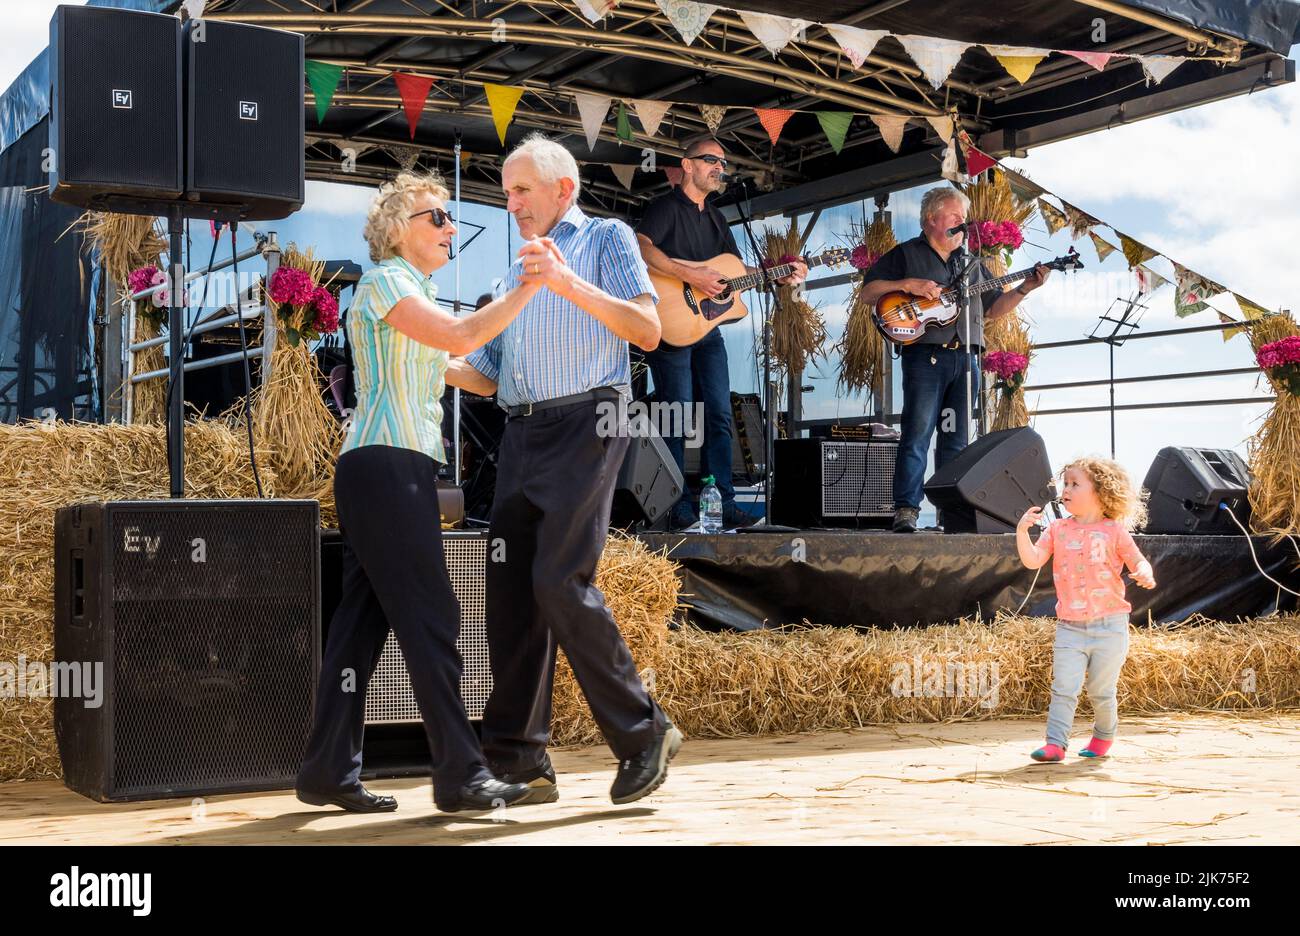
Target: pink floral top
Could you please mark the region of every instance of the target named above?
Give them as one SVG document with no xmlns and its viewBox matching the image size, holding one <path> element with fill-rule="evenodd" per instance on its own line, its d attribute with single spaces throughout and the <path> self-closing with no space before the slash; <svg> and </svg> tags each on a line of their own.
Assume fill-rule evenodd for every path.
<svg viewBox="0 0 1300 936">
<path fill-rule="evenodd" d="M 1131 612 L 1131 605 L 1126 601 L 1121 576 L 1125 564 L 1132 573 L 1144 560 L 1131 535 L 1121 524 L 1109 519 L 1086 525 L 1071 517 L 1052 523 L 1038 541 L 1038 546 L 1049 551 L 1053 559 L 1052 572 L 1058 596 L 1057 618 L 1066 621 L 1085 621 L 1113 614 Z"/>
</svg>

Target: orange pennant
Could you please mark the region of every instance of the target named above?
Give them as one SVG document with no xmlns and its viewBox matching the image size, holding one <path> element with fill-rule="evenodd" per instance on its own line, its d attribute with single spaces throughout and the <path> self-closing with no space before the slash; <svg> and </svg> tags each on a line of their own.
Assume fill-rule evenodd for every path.
<svg viewBox="0 0 1300 936">
<path fill-rule="evenodd" d="M 784 109 L 777 109 L 755 108 L 755 112 L 769 135 L 772 145 L 776 144 L 784 126 L 796 111 Z"/>
</svg>

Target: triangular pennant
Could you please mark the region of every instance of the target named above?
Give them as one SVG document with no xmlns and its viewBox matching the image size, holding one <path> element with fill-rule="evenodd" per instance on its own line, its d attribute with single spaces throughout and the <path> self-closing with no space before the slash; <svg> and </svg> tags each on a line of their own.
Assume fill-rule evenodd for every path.
<svg viewBox="0 0 1300 936">
<path fill-rule="evenodd" d="M 895 35 L 908 53 L 932 85 L 937 90 L 942 86 L 970 43 L 922 36 L 906 35 Z"/>
<path fill-rule="evenodd" d="M 1113 57 L 1112 53 L 1103 52 L 1081 51 L 1061 50 L 1064 54 L 1069 55 L 1089 65 L 1099 71 L 1104 70 L 1109 61 Z"/>
<path fill-rule="evenodd" d="M 183 5 L 189 19 L 197 19 L 201 17 L 207 0 L 184 0 Z"/>
<path fill-rule="evenodd" d="M 670 186 L 674 187 L 682 184 L 684 176 L 684 170 L 680 166 L 676 167 L 665 167 L 663 171 Z"/>
<path fill-rule="evenodd" d="M 647 135 L 651 137 L 656 136 L 664 116 L 671 106 L 671 102 L 643 99 L 633 99 L 631 103 Z"/>
<path fill-rule="evenodd" d="M 1106 258 L 1118 249 L 1115 245 L 1110 244 L 1093 231 L 1088 231 L 1089 235 L 1096 250 L 1099 263 L 1104 262 Z"/>
<path fill-rule="evenodd" d="M 1007 170 L 1003 168 L 1003 176 L 1016 199 L 1023 204 L 1031 202 L 1044 192 L 1042 187 L 1016 172 Z"/>
<path fill-rule="evenodd" d="M 600 131 L 608 114 L 613 99 L 609 96 L 579 92 L 575 92 L 575 100 L 589 147 L 589 151 L 593 150 L 598 140 Z"/>
<path fill-rule="evenodd" d="M 852 112 L 832 111 L 816 111 L 816 116 L 834 151 L 838 155 L 842 150 L 846 136 L 854 115 Z"/>
<path fill-rule="evenodd" d="M 619 101 L 618 107 L 616 125 L 616 134 L 619 139 L 628 142 L 632 141 L 633 137 L 632 131 L 624 102 Z"/>
<path fill-rule="evenodd" d="M 1226 342 L 1237 335 L 1245 332 L 1245 327 L 1221 311 L 1216 310 L 1217 316 L 1221 324 L 1235 326 L 1226 328 L 1222 331 L 1223 341 Z M 1200 306 L 1205 307 L 1203 303 Z"/>
<path fill-rule="evenodd" d="M 941 165 L 941 177 L 956 184 L 963 184 L 968 181 L 966 176 L 960 171 L 955 140 L 950 140 L 946 145 Z"/>
<path fill-rule="evenodd" d="M 1096 219 L 1061 199 L 1062 206 L 1070 225 L 1072 240 L 1076 240 L 1100 222 Z"/>
<path fill-rule="evenodd" d="M 483 86 L 486 95 L 501 144 L 505 146 L 506 131 L 525 89 L 520 87 L 504 86 L 485 82 Z"/>
<path fill-rule="evenodd" d="M 909 118 L 905 116 L 892 116 L 868 115 L 879 130 L 884 141 L 894 153 L 899 153 L 906 124 Z"/>
<path fill-rule="evenodd" d="M 669 20 L 687 45 L 691 45 L 706 26 L 710 17 L 719 8 L 715 5 L 699 3 L 689 0 L 656 0 L 657 6 Z"/>
<path fill-rule="evenodd" d="M 591 23 L 597 23 L 610 13 L 617 4 L 617 0 L 574 0 L 583 14 Z"/>
<path fill-rule="evenodd" d="M 943 142 L 946 144 L 952 141 L 954 122 L 952 117 L 944 115 L 942 116 L 927 116 L 927 120 Z"/>
<path fill-rule="evenodd" d="M 1050 54 L 1051 50 L 998 45 L 985 45 L 984 47 L 1020 85 L 1026 83 L 1032 75 L 1037 65 Z"/>
<path fill-rule="evenodd" d="M 767 131 L 774 147 L 785 124 L 796 111 L 780 109 L 754 108 L 755 112 L 763 126 Z"/>
<path fill-rule="evenodd" d="M 305 60 L 306 77 L 314 95 L 318 125 L 323 122 L 325 114 L 331 102 L 343 71 L 343 66 L 313 60 Z"/>
<path fill-rule="evenodd" d="M 1252 302 L 1234 291 L 1233 295 L 1244 317 L 1249 320 L 1255 320 L 1272 315 L 1270 311 Z"/>
<path fill-rule="evenodd" d="M 1043 198 L 1039 198 L 1038 203 L 1039 211 L 1045 222 L 1049 235 L 1053 235 L 1063 228 L 1069 223 L 1065 214 Z"/>
<path fill-rule="evenodd" d="M 614 164 L 609 167 L 613 173 L 626 190 L 631 190 L 634 177 L 638 167 L 636 164 Z"/>
<path fill-rule="evenodd" d="M 1221 287 L 1206 279 L 1199 274 L 1174 262 L 1175 278 L 1175 312 L 1179 319 L 1210 308 L 1205 300 L 1224 291 Z"/>
<path fill-rule="evenodd" d="M 1143 265 L 1139 265 L 1135 271 L 1137 276 L 1139 292 L 1144 295 L 1154 292 L 1169 282 L 1166 278 Z"/>
<path fill-rule="evenodd" d="M 1131 270 L 1135 267 L 1158 255 L 1155 251 L 1138 242 L 1134 239 L 1120 232 L 1119 232 L 1121 248 Z"/>
<path fill-rule="evenodd" d="M 1148 86 L 1153 81 L 1158 85 L 1175 69 L 1185 61 L 1185 57 L 1177 56 L 1153 55 L 1138 55 L 1134 56 L 1139 60 L 1146 76 Z"/>
<path fill-rule="evenodd" d="M 886 30 L 868 30 L 846 25 L 824 24 L 827 30 L 838 43 L 846 56 L 856 68 L 860 68 L 882 38 L 890 33 Z"/>
<path fill-rule="evenodd" d="M 978 176 L 982 172 L 996 165 L 996 160 L 976 148 L 972 145 L 968 145 L 965 152 L 967 167 L 967 173 L 972 177 Z"/>
<path fill-rule="evenodd" d="M 794 19 L 768 14 L 736 10 L 746 26 L 760 42 L 774 57 L 794 39 L 796 35 L 812 23 L 801 19 Z"/>
<path fill-rule="evenodd" d="M 727 111 L 727 106 L 721 105 L 699 105 L 702 116 L 709 129 L 710 133 L 716 136 Z"/>
<path fill-rule="evenodd" d="M 414 139 L 419 120 L 424 108 L 427 97 L 434 81 L 433 77 L 418 76 L 395 71 L 393 78 L 403 103 L 410 133 L 410 139 Z"/>
</svg>

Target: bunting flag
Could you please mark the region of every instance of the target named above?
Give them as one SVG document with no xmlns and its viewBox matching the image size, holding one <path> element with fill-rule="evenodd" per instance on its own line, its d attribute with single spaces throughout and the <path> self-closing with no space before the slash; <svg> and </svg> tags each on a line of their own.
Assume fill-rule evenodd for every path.
<svg viewBox="0 0 1300 936">
<path fill-rule="evenodd" d="M 343 71 L 343 66 L 312 60 L 306 60 L 305 65 L 306 77 L 314 95 L 318 125 L 322 122 L 336 90 Z"/>
<path fill-rule="evenodd" d="M 1218 318 L 1221 324 L 1228 325 L 1234 325 L 1235 327 L 1226 328 L 1222 332 L 1224 343 L 1237 335 L 1245 332 L 1245 327 L 1221 311 L 1216 310 Z"/>
<path fill-rule="evenodd" d="M 615 164 L 610 166 L 613 173 L 626 190 L 631 191 L 634 177 L 638 167 L 636 164 Z"/>
<path fill-rule="evenodd" d="M 950 116 L 945 115 L 943 116 L 927 116 L 927 120 L 943 142 L 947 144 L 951 142 L 954 130 L 954 119 Z"/>
<path fill-rule="evenodd" d="M 959 41 L 912 35 L 895 35 L 936 91 L 941 87 L 965 51 L 972 44 Z"/>
<path fill-rule="evenodd" d="M 1099 71 L 1104 70 L 1110 60 L 1113 56 L 1112 53 L 1101 52 L 1083 51 L 1060 50 L 1065 54 L 1073 57 L 1089 65 Z"/>
<path fill-rule="evenodd" d="M 957 155 L 957 149 L 954 141 L 950 140 L 946 145 L 941 165 L 941 177 L 954 183 L 964 183 L 969 180 L 961 173 Z"/>
<path fill-rule="evenodd" d="M 991 167 L 996 165 L 996 160 L 968 143 L 966 147 L 965 154 L 968 175 L 974 177 Z"/>
<path fill-rule="evenodd" d="M 410 139 L 414 139 L 417 127 L 429 93 L 434 81 L 433 77 L 428 77 L 395 72 L 393 78 L 402 101 L 410 133 Z"/>
<path fill-rule="evenodd" d="M 1146 76 L 1148 86 L 1153 81 L 1158 85 L 1176 68 L 1185 61 L 1184 57 L 1160 55 L 1137 55 L 1136 57 L 1140 62 Z"/>
<path fill-rule="evenodd" d="M 684 177 L 684 170 L 680 166 L 676 167 L 664 167 L 663 171 L 670 186 L 675 187 L 681 185 Z"/>
<path fill-rule="evenodd" d="M 505 145 L 507 127 L 513 118 L 516 109 L 525 89 L 520 87 L 515 87 L 484 83 L 483 88 L 486 95 L 501 144 Z"/>
<path fill-rule="evenodd" d="M 711 134 L 716 136 L 728 108 L 721 105 L 699 105 L 702 116 Z"/>
<path fill-rule="evenodd" d="M 1097 219 L 1078 209 L 1061 199 L 1062 206 L 1071 228 L 1071 240 L 1076 240 L 1086 232 L 1090 231 L 1091 227 L 1100 223 Z"/>
<path fill-rule="evenodd" d="M 846 56 L 856 68 L 860 68 L 882 38 L 890 33 L 886 30 L 869 30 L 845 25 L 827 24 L 826 29 L 837 42 Z"/>
<path fill-rule="evenodd" d="M 1270 311 L 1252 302 L 1234 291 L 1233 296 L 1237 303 L 1240 310 L 1245 318 L 1252 321 L 1272 315 Z"/>
<path fill-rule="evenodd" d="M 1170 281 L 1143 265 L 1139 265 L 1136 269 L 1139 293 L 1145 295 L 1154 292 Z"/>
<path fill-rule="evenodd" d="M 664 116 L 671 106 L 671 102 L 643 99 L 633 99 L 631 103 L 647 135 L 651 137 L 656 136 Z"/>
<path fill-rule="evenodd" d="M 183 0 L 183 6 L 189 19 L 197 19 L 201 17 L 207 0 Z"/>
<path fill-rule="evenodd" d="M 1151 249 L 1120 232 L 1119 232 L 1121 248 L 1131 270 L 1135 267 L 1157 256 L 1157 252 Z"/>
<path fill-rule="evenodd" d="M 618 105 L 616 129 L 616 134 L 619 139 L 624 141 L 631 142 L 633 138 L 632 130 L 625 105 L 621 100 Z"/>
<path fill-rule="evenodd" d="M 597 23 L 610 13 L 617 4 L 618 0 L 576 0 L 576 3 L 583 14 L 592 24 Z"/>
<path fill-rule="evenodd" d="M 574 96 L 590 151 L 594 150 L 601 129 L 607 116 L 613 99 L 609 96 L 579 92 L 575 92 Z"/>
<path fill-rule="evenodd" d="M 1210 308 L 1205 300 L 1224 291 L 1223 288 L 1174 261 L 1176 289 L 1175 296 L 1175 312 L 1179 319 Z"/>
<path fill-rule="evenodd" d="M 884 141 L 894 153 L 899 153 L 903 136 L 908 117 L 904 116 L 883 116 L 871 115 L 870 118 L 879 130 Z"/>
<path fill-rule="evenodd" d="M 774 57 L 792 41 L 795 35 L 813 23 L 800 19 L 794 19 L 768 14 L 737 10 L 738 14 L 747 27 L 759 41 Z"/>
<path fill-rule="evenodd" d="M 768 132 L 772 145 L 775 146 L 785 124 L 796 111 L 780 109 L 754 108 L 755 112 L 763 126 Z"/>
<path fill-rule="evenodd" d="M 1029 80 L 1038 64 L 1050 54 L 1050 50 L 996 45 L 985 45 L 984 47 L 1018 83 L 1023 85 Z"/>
<path fill-rule="evenodd" d="M 1053 235 L 1063 228 L 1067 226 L 1069 222 L 1065 214 L 1043 198 L 1039 198 L 1038 203 L 1039 211 L 1045 222 L 1049 235 Z"/>
<path fill-rule="evenodd" d="M 699 3 L 689 0 L 656 0 L 657 5 L 679 33 L 689 47 L 704 29 L 713 13 L 719 8 L 715 5 Z"/>
<path fill-rule="evenodd" d="M 1026 177 L 1016 172 L 1003 169 L 1002 171 L 1008 185 L 1016 199 L 1023 204 L 1027 204 L 1038 198 L 1045 190 Z"/>
<path fill-rule="evenodd" d="M 834 151 L 837 155 L 841 152 L 851 123 L 854 115 L 852 112 L 832 111 L 816 111 L 815 113 L 823 131 L 830 142 Z"/>
<path fill-rule="evenodd" d="M 1104 262 L 1106 258 L 1118 249 L 1113 245 L 1106 241 L 1093 231 L 1088 232 L 1096 251 L 1099 263 Z"/>
</svg>

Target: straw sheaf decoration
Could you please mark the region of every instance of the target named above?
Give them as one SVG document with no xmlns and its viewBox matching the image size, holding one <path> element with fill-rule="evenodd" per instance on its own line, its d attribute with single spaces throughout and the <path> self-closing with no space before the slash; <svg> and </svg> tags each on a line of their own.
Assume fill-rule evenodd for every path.
<svg viewBox="0 0 1300 936">
<path fill-rule="evenodd" d="M 1283 534 L 1300 535 L 1300 399 L 1291 393 L 1288 387 L 1262 372 L 1276 398 L 1257 431 L 1248 441 L 1248 453 L 1253 482 L 1248 493 L 1252 512 L 1251 526 L 1256 532 L 1272 534 L 1279 539 Z M 1248 322 L 1248 333 L 1253 352 L 1265 345 L 1300 334 L 1300 329 L 1290 314 L 1275 314 Z"/>
<path fill-rule="evenodd" d="M 778 367 L 787 374 L 804 368 L 811 358 L 822 354 L 827 335 L 824 321 L 816 309 L 803 298 L 803 293 L 792 286 L 777 286 L 777 302 L 772 325 L 773 358 Z M 796 219 L 792 219 L 786 232 L 765 231 L 765 255 L 773 260 L 801 253 L 800 236 Z"/>
<path fill-rule="evenodd" d="M 835 350 L 841 361 L 838 387 L 849 394 L 870 393 L 875 400 L 882 394 L 883 364 L 886 351 L 884 339 L 873 320 L 873 306 L 862 300 L 863 283 L 859 280 L 852 290 L 844 333 Z M 896 246 L 897 242 L 891 226 L 881 217 L 868 224 L 854 223 L 850 230 L 851 246 L 859 259 L 853 264 L 864 273 L 870 268 L 859 264 L 874 262 Z"/>
</svg>

